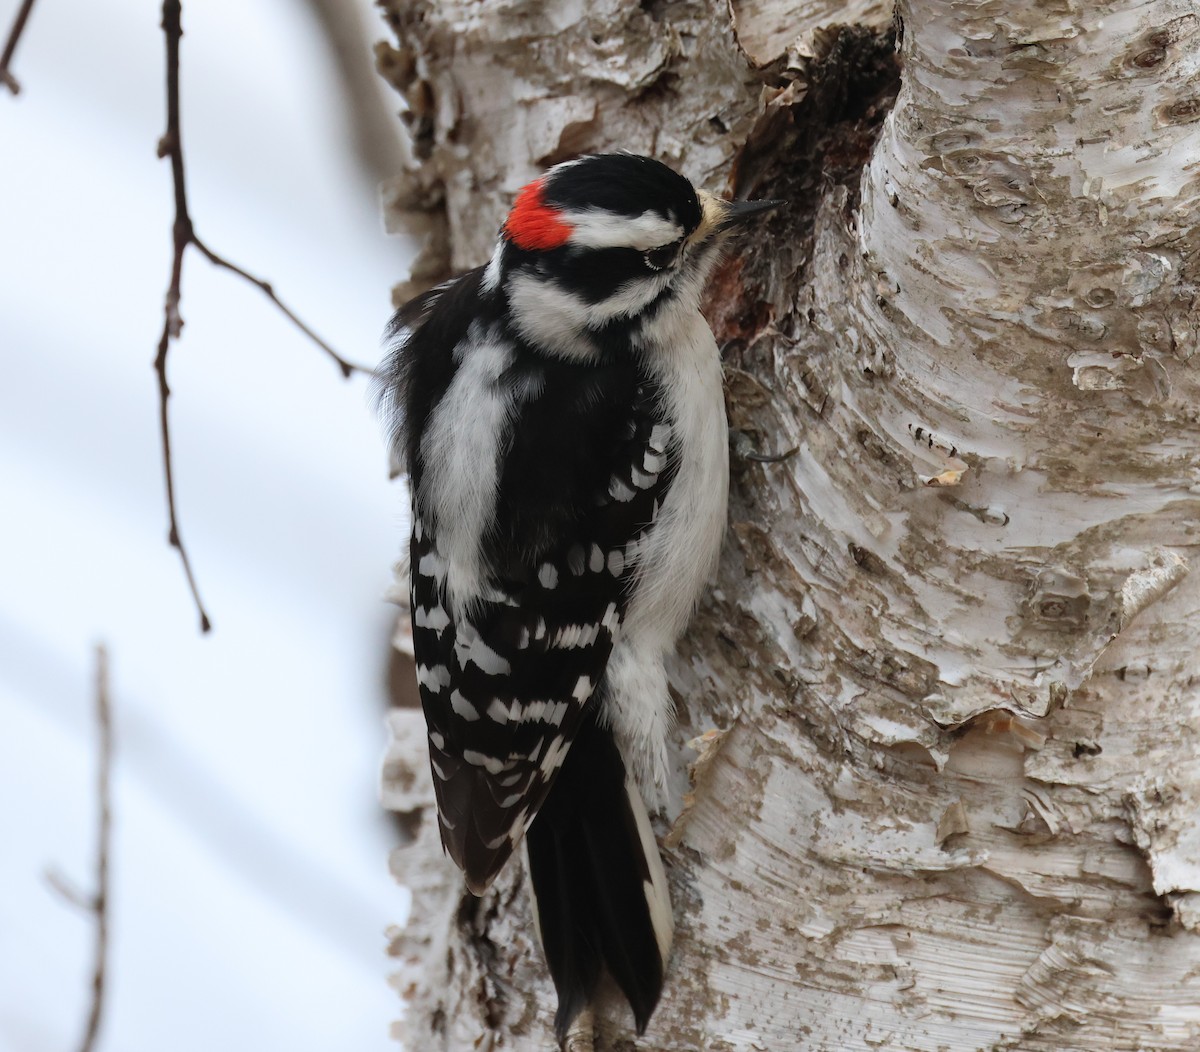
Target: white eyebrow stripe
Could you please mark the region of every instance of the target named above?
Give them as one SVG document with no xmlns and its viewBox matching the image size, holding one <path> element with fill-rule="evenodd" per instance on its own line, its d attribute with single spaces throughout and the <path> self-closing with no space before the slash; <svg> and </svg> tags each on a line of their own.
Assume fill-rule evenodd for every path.
<svg viewBox="0 0 1200 1052">
<path fill-rule="evenodd" d="M 568 242 L 574 246 L 595 249 L 617 247 L 645 250 L 673 243 L 683 236 L 684 230 L 678 223 L 664 218 L 650 209 L 635 217 L 617 215 L 600 209 L 585 209 L 577 211 L 564 211 L 560 217 L 573 228 Z"/>
</svg>

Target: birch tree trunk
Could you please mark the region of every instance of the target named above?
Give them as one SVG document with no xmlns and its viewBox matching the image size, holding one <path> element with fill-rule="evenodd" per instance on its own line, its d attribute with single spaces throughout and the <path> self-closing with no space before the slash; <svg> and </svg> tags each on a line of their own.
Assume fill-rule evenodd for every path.
<svg viewBox="0 0 1200 1052">
<path fill-rule="evenodd" d="M 732 429 L 733 495 L 720 575 L 674 662 L 679 779 L 674 807 L 661 821 L 679 931 L 664 999 L 641 1043 L 617 998 L 600 1007 L 596 1048 L 686 1050 L 1191 1050 L 1200 1048 L 1200 583 L 1187 569 L 1200 539 L 1200 387 L 1194 358 L 1200 327 L 1200 17 L 1192 0 L 900 0 L 896 20 L 883 2 L 712 0 L 676 3 L 387 0 L 398 45 L 381 50 L 381 68 L 409 102 L 415 152 L 390 201 L 436 216 L 422 276 L 482 263 L 513 192 L 545 165 L 578 152 L 616 147 L 657 155 L 708 188 L 791 202 L 716 278 L 710 314 L 723 349 Z M 554 995 L 531 934 L 524 876 L 514 864 L 486 898 L 473 900 L 440 850 L 419 713 L 397 712 L 385 778 L 388 803 L 412 814 L 415 842 L 394 854 L 396 878 L 415 889 L 412 921 L 394 940 L 408 1049 L 550 1048 Z M 747 455 L 795 452 L 775 463 Z"/>
</svg>

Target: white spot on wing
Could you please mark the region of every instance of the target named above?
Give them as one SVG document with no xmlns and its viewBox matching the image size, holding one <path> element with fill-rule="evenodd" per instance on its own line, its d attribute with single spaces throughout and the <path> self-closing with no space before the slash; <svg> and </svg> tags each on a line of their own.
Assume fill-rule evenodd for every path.
<svg viewBox="0 0 1200 1052">
<path fill-rule="evenodd" d="M 418 573 L 422 576 L 440 581 L 444 578 L 446 571 L 446 564 L 441 558 L 436 551 L 430 551 L 421 557 L 418 563 Z"/>
<path fill-rule="evenodd" d="M 525 723 L 540 720 L 545 711 L 546 703 L 540 700 L 526 703 L 520 708 L 519 721 Z"/>
<path fill-rule="evenodd" d="M 481 717 L 473 704 L 465 698 L 459 690 L 453 690 L 450 698 L 452 710 L 462 719 L 469 722 L 476 721 Z"/>
<path fill-rule="evenodd" d="M 578 544 L 574 544 L 570 549 L 567 556 L 567 560 L 568 566 L 572 574 L 579 576 L 583 574 L 586 566 L 586 559 L 583 547 Z"/>
<path fill-rule="evenodd" d="M 498 774 L 506 769 L 508 765 L 506 761 L 472 750 L 464 750 L 462 754 L 464 760 L 474 766 L 481 766 L 492 774 Z"/>
<path fill-rule="evenodd" d="M 450 618 L 444 609 L 439 605 L 435 605 L 429 608 L 417 607 L 413 618 L 415 627 L 429 629 L 440 633 L 450 624 Z"/>
<path fill-rule="evenodd" d="M 508 661 L 485 643 L 482 639 L 478 638 L 472 645 L 468 654 L 468 660 L 477 666 L 488 675 L 508 675 L 511 671 L 511 666 Z"/>
<path fill-rule="evenodd" d="M 609 494 L 615 499 L 621 502 L 626 502 L 632 499 L 635 495 L 636 491 L 617 476 L 613 476 L 610 482 L 609 489 Z"/>
<path fill-rule="evenodd" d="M 551 590 L 557 586 L 558 580 L 558 571 L 552 564 L 547 562 L 542 564 L 538 572 L 538 579 L 544 589 Z M 541 638 L 540 634 L 537 638 Z"/>
<path fill-rule="evenodd" d="M 437 692 L 449 686 L 450 682 L 450 675 L 448 669 L 442 665 L 428 666 L 417 664 L 417 679 L 419 684 L 429 690 Z"/>
<path fill-rule="evenodd" d="M 601 624 L 608 629 L 610 632 L 614 634 L 619 622 L 619 618 L 616 603 L 610 603 L 607 608 L 604 615 L 601 620 Z"/>
<path fill-rule="evenodd" d="M 594 686 L 590 677 L 580 676 L 571 695 L 579 702 L 585 702 L 591 695 L 594 689 Z"/>
<path fill-rule="evenodd" d="M 591 546 L 589 560 L 589 569 L 594 573 L 600 572 L 604 567 L 604 555 L 598 544 L 593 543 Z"/>
<path fill-rule="evenodd" d="M 541 761 L 540 768 L 544 776 L 548 777 L 560 767 L 570 747 L 569 741 L 564 736 L 558 736 L 554 738 Z"/>
<path fill-rule="evenodd" d="M 471 622 L 464 622 L 459 629 L 454 645 L 456 657 L 461 667 L 465 667 L 467 663 L 473 663 L 487 675 L 508 675 L 511 671 L 511 664 L 487 644 Z"/>
<path fill-rule="evenodd" d="M 624 569 L 624 554 L 622 550 L 618 548 L 613 550 L 609 553 L 607 563 L 609 571 L 613 576 L 620 576 Z"/>
<path fill-rule="evenodd" d="M 599 625 L 593 624 L 577 625 L 573 624 L 561 627 L 551 641 L 550 646 L 560 649 L 568 649 L 588 647 L 594 643 L 599 629 Z"/>
<path fill-rule="evenodd" d="M 638 467 L 634 466 L 631 470 L 631 478 L 635 486 L 639 489 L 648 489 L 654 485 L 657 479 L 657 474 L 648 474 L 644 472 Z"/>
<path fill-rule="evenodd" d="M 486 715 L 493 721 L 499 724 L 504 724 L 508 722 L 510 717 L 510 711 L 509 706 L 498 699 L 492 699 L 486 711 Z"/>
<path fill-rule="evenodd" d="M 492 850 L 499 848 L 505 841 L 512 841 L 512 831 L 510 830 L 500 834 L 492 840 L 483 841 L 486 847 Z"/>
</svg>

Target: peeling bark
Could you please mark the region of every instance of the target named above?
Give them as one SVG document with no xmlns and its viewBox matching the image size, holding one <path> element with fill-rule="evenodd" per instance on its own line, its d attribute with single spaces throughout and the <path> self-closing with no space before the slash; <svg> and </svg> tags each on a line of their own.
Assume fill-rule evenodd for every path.
<svg viewBox="0 0 1200 1052">
<path fill-rule="evenodd" d="M 892 11 L 868 2 L 466 3 L 388 2 L 399 41 L 382 66 L 410 103 L 415 152 L 393 200 L 445 216 L 442 270 L 482 263 L 512 193 L 542 166 L 576 152 L 617 146 L 662 157 L 704 186 L 788 199 L 788 210 L 716 277 L 709 314 L 724 348 L 734 463 L 731 520 L 720 573 L 671 669 L 680 712 L 674 805 L 662 825 L 679 929 L 666 994 L 641 1046 L 662 1049 L 1193 1050 L 1200 1047 L 1200 587 L 1189 568 L 1198 540 L 1200 264 L 1200 15 L 1182 0 L 901 0 L 900 57 L 893 55 Z M 393 860 L 398 879 L 415 887 L 412 923 L 397 941 L 408 1048 L 547 1048 L 554 997 L 531 937 L 524 877 L 514 865 L 483 901 L 469 899 L 427 820 Z M 432 807 L 419 714 L 397 714 L 386 782 L 406 811 Z M 616 999 L 597 1012 L 597 1049 L 633 1048 L 630 1022 Z"/>
</svg>

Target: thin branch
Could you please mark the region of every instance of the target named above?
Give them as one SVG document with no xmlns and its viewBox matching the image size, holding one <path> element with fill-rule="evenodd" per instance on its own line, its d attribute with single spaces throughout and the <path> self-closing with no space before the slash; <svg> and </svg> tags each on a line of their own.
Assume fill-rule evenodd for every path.
<svg viewBox="0 0 1200 1052">
<path fill-rule="evenodd" d="M 180 336 L 183 323 L 179 308 L 184 252 L 194 237 L 187 201 L 180 129 L 179 86 L 179 50 L 182 33 L 180 0 L 163 0 L 162 25 L 166 39 L 167 129 L 158 146 L 159 157 L 170 157 L 174 190 L 175 216 L 172 229 L 173 249 L 171 276 L 165 302 L 164 321 L 154 365 L 158 377 L 160 430 L 169 518 L 169 542 L 179 553 L 188 584 L 200 617 L 200 629 L 205 633 L 211 629 L 211 622 L 200 597 L 188 554 L 180 533 L 174 485 L 173 462 L 168 412 L 169 388 L 166 369 L 170 340 Z"/>
<path fill-rule="evenodd" d="M 170 160 L 174 193 L 175 216 L 172 228 L 173 251 L 170 281 L 165 299 L 163 327 L 154 364 L 158 380 L 160 431 L 169 518 L 169 542 L 179 553 L 190 590 L 199 615 L 201 632 L 209 632 L 211 621 L 200 597 L 196 580 L 180 531 L 176 502 L 168 406 L 170 394 L 166 368 L 170 342 L 180 337 L 183 326 L 181 311 L 183 259 L 188 247 L 193 246 L 213 264 L 231 272 L 260 289 L 293 324 L 335 362 L 344 377 L 360 372 L 370 375 L 372 370 L 344 359 L 279 299 L 270 283 L 253 275 L 216 253 L 197 237 L 189 211 L 186 189 L 179 100 L 179 77 L 182 6 L 181 0 L 163 0 L 161 26 L 165 35 L 167 128 L 158 145 L 158 156 Z"/>
<path fill-rule="evenodd" d="M 79 888 L 67 877 L 56 869 L 49 868 L 44 872 L 44 877 L 51 889 L 72 906 L 84 912 L 94 912 L 96 908 L 96 901 L 94 897 L 85 893 Z"/>
<path fill-rule="evenodd" d="M 21 89 L 18 81 L 10 71 L 10 65 L 18 43 L 24 30 L 35 0 L 23 0 L 11 28 L 0 57 L 0 83 L 10 91 L 13 96 L 19 95 Z"/>
<path fill-rule="evenodd" d="M 109 861 L 112 822 L 111 801 L 111 774 L 113 750 L 113 738 L 109 683 L 107 650 L 102 644 L 96 647 L 96 719 L 99 741 L 99 754 L 97 778 L 98 818 L 98 837 L 93 908 L 96 919 L 96 937 L 94 955 L 91 1008 L 80 1052 L 92 1052 L 96 1042 L 102 1018 L 105 990 L 108 937 Z"/>
<path fill-rule="evenodd" d="M 325 341 L 320 337 L 277 297 L 270 282 L 256 277 L 214 252 L 203 242 L 193 234 L 191 243 L 214 265 L 226 269 L 259 288 L 294 325 L 336 363 L 344 378 L 349 378 L 355 371 L 373 375 L 372 369 L 346 361 Z"/>
<path fill-rule="evenodd" d="M 56 870 L 48 870 L 45 875 L 49 885 L 71 905 L 92 915 L 95 920 L 95 932 L 90 1005 L 86 1027 L 79 1048 L 80 1052 L 93 1052 L 102 1022 L 106 983 L 108 948 L 109 864 L 112 826 L 111 775 L 113 759 L 113 737 L 107 649 L 101 644 L 96 647 L 95 698 L 95 717 L 98 745 L 96 785 L 97 811 L 97 831 L 94 893 L 88 895 Z"/>
</svg>

